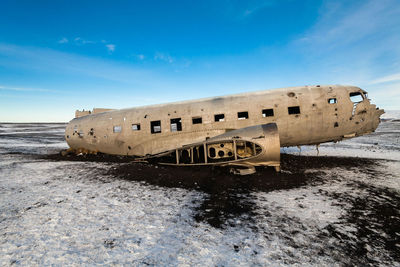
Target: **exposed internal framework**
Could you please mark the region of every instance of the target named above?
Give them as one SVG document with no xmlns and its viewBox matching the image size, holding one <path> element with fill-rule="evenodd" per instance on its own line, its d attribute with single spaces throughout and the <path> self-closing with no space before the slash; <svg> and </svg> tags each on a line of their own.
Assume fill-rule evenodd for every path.
<svg viewBox="0 0 400 267">
<path fill-rule="evenodd" d="M 204 142 L 185 146 L 158 155 L 150 156 L 150 158 L 156 157 L 160 158 L 160 163 L 170 165 L 186 166 L 197 165 L 230 165 L 251 167 L 256 166 L 273 166 L 278 172 L 280 169 L 280 144 L 278 130 L 276 124 L 272 123 L 271 124 L 259 125 L 232 131 L 210 139 Z"/>
</svg>

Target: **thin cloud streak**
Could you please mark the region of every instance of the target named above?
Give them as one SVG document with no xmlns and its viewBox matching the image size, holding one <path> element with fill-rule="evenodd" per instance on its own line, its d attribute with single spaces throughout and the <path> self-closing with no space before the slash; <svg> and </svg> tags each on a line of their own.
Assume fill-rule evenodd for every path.
<svg viewBox="0 0 400 267">
<path fill-rule="evenodd" d="M 388 110 L 399 110 L 400 92 L 400 84 L 398 81 L 397 83 L 385 84 L 383 84 L 379 86 L 366 86 L 365 88 L 369 93 L 369 95 L 374 103 L 378 105 L 378 106 Z"/>
<path fill-rule="evenodd" d="M 132 85 L 143 85 L 154 84 L 155 76 L 153 72 L 143 69 L 137 68 L 113 61 L 107 61 L 54 50 L 28 47 L 24 47 L 13 45 L 0 43 L 0 55 L 5 55 L 10 59 L 7 61 L 0 61 L 1 66 L 8 67 L 38 70 L 42 72 L 59 72 L 65 74 L 81 75 L 101 78 L 106 80 L 119 82 Z"/>
<path fill-rule="evenodd" d="M 261 1 L 257 1 L 256 4 L 252 5 L 247 8 L 246 8 L 241 17 L 241 18 L 245 18 L 253 15 L 264 8 L 271 6 L 273 6 L 278 1 L 274 0 L 263 0 Z"/>
<path fill-rule="evenodd" d="M 99 41 L 93 40 L 89 40 L 78 36 L 79 37 L 71 38 L 71 40 L 67 39 L 69 38 L 64 37 L 60 39 L 57 43 L 62 44 L 68 44 L 78 46 L 82 46 L 90 44 L 94 45 L 98 44 L 105 45 L 105 46 L 109 52 L 114 52 L 116 47 L 116 45 L 114 44 L 112 44 L 103 39 L 104 40 Z"/>
<path fill-rule="evenodd" d="M 60 44 L 64 44 L 69 42 L 70 41 L 66 38 L 64 37 L 57 42 Z"/>
<path fill-rule="evenodd" d="M 325 72 L 329 76 L 334 77 L 335 82 L 357 85 L 363 87 L 372 93 L 380 97 L 374 100 L 381 105 L 388 102 L 390 107 L 399 106 L 386 95 L 390 94 L 394 97 L 398 97 L 398 86 L 393 85 L 387 86 L 382 86 L 383 83 L 391 83 L 400 81 L 400 73 L 393 73 L 393 65 L 400 60 L 400 36 L 394 33 L 400 30 L 400 6 L 396 0 L 385 0 L 379 1 L 370 0 L 353 3 L 328 1 L 321 9 L 320 16 L 313 27 L 291 43 L 289 47 L 294 50 L 299 48 L 306 60 L 312 62 Z"/>
<path fill-rule="evenodd" d="M 108 44 L 106 45 L 105 45 L 109 52 L 111 53 L 115 51 L 116 46 L 113 44 Z"/>
<path fill-rule="evenodd" d="M 159 52 L 156 52 L 154 58 L 154 60 L 159 60 L 164 61 L 168 63 L 172 63 L 176 60 L 168 54 L 163 53 Z"/>
<path fill-rule="evenodd" d="M 30 92 L 58 92 L 58 91 L 46 89 L 36 88 L 32 88 L 14 87 L 4 86 L 0 86 L 0 90 L 9 91 L 13 91 Z"/>
<path fill-rule="evenodd" d="M 376 84 L 387 83 L 391 82 L 400 81 L 400 73 L 396 73 L 394 74 L 385 76 L 374 80 L 369 83 L 371 84 Z"/>
<path fill-rule="evenodd" d="M 378 1 L 370 0 L 357 7 L 349 6 L 345 3 L 333 5 L 329 2 L 321 11 L 322 15 L 312 29 L 303 36 L 299 38 L 296 42 L 300 43 L 308 43 L 314 46 L 317 45 L 327 48 L 332 48 L 338 46 L 343 46 L 360 40 L 366 37 L 376 34 L 380 34 L 385 30 L 390 31 L 390 27 L 396 20 L 400 14 L 400 6 L 396 0 L 386 0 Z"/>
<path fill-rule="evenodd" d="M 74 41 L 76 45 L 81 45 L 92 44 L 96 44 L 97 42 L 95 41 L 87 40 L 80 37 L 76 37 L 75 39 L 74 37 Z"/>
</svg>

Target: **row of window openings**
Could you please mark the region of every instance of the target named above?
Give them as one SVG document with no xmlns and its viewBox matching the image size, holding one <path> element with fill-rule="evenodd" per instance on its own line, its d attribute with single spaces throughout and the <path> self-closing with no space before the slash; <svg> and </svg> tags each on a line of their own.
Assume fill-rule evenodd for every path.
<svg viewBox="0 0 400 267">
<path fill-rule="evenodd" d="M 170 119 L 172 120 L 170 124 L 172 132 L 178 131 L 182 131 L 182 127 L 181 118 Z M 151 133 L 161 133 L 161 121 L 151 121 Z M 294 106 L 292 107 L 288 107 L 288 114 L 291 115 L 296 114 L 300 114 L 300 106 Z M 270 117 L 274 116 L 274 109 L 262 109 L 262 117 Z M 225 114 L 217 114 L 213 116 L 215 122 L 220 122 L 225 121 Z M 238 112 L 238 120 L 243 120 L 249 118 L 248 112 L 247 111 L 243 112 Z M 202 124 L 202 117 L 192 117 L 192 124 Z M 122 130 L 122 126 L 113 126 L 113 133 L 120 133 Z M 132 131 L 138 131 L 141 129 L 140 124 L 132 124 Z M 337 98 L 329 98 L 328 101 L 329 104 L 337 104 Z M 359 93 L 352 93 L 356 96 L 362 95 Z M 349 95 L 352 96 L 352 94 Z"/>
<path fill-rule="evenodd" d="M 172 132 L 178 131 L 182 131 L 182 127 L 181 118 L 171 119 L 170 127 Z M 151 133 L 161 133 L 161 121 L 151 121 Z M 292 107 L 288 107 L 288 115 L 300 114 L 300 106 L 294 106 Z M 270 117 L 274 116 L 274 109 L 262 109 L 262 117 Z M 225 121 L 225 114 L 217 114 L 213 116 L 215 122 L 220 122 Z M 238 120 L 243 120 L 249 118 L 248 112 L 247 111 L 243 112 L 238 112 Z M 202 124 L 202 117 L 192 117 L 192 124 Z M 141 129 L 140 124 L 132 124 L 132 131 L 138 131 Z M 115 133 L 121 132 L 122 128 L 121 126 L 114 126 L 113 131 Z M 328 101 L 329 104 L 337 104 L 337 98 L 329 98 Z"/>
<path fill-rule="evenodd" d="M 171 132 L 182 131 L 182 127 L 181 118 L 175 118 L 170 121 Z M 161 121 L 159 120 L 157 121 L 151 121 L 151 133 L 161 133 Z M 262 109 L 262 117 L 270 117 L 274 116 L 274 109 Z M 300 114 L 300 109 L 299 105 L 294 107 L 288 107 L 288 114 Z M 225 121 L 225 114 L 217 114 L 213 116 L 215 122 L 220 122 Z M 248 119 L 249 115 L 247 111 L 245 112 L 238 112 L 238 120 Z M 192 117 L 192 124 L 202 124 L 202 117 Z M 113 133 L 118 133 L 122 131 L 122 126 L 113 126 Z M 132 124 L 132 131 L 139 131 L 141 128 L 140 124 Z"/>
</svg>

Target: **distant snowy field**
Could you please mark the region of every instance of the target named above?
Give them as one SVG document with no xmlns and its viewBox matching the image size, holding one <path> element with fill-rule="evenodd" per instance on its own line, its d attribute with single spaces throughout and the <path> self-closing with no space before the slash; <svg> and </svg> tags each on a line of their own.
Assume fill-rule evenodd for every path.
<svg viewBox="0 0 400 267">
<path fill-rule="evenodd" d="M 205 202 L 213 200 L 212 192 L 178 187 L 165 187 L 141 181 L 131 181 L 107 175 L 107 170 L 118 167 L 120 163 L 53 161 L 42 159 L 41 155 L 56 152 L 67 147 L 63 139 L 65 124 L 0 124 L 0 265 L 132 265 L 237 266 L 241 265 L 272 266 L 315 265 L 321 266 L 350 265 L 369 265 L 400 266 L 400 143 L 400 123 L 395 120 L 400 118 L 400 112 L 384 114 L 388 121 L 383 121 L 375 133 L 335 144 L 320 145 L 319 155 L 342 156 L 352 156 L 357 167 L 311 168 L 301 174 L 310 178 L 296 186 L 279 186 L 268 189 L 255 187 L 245 191 L 230 184 L 225 185 L 229 197 L 226 203 L 213 203 L 228 208 L 218 211 L 222 218 L 227 218 L 220 227 L 213 226 L 206 220 L 195 220 L 196 215 Z M 316 147 L 302 147 L 301 151 L 296 148 L 283 148 L 282 152 L 305 155 L 317 155 Z M 359 167 L 357 157 L 377 159 L 375 164 Z M 247 207 L 238 213 L 229 214 L 231 205 L 236 209 Z M 210 214 L 212 207 L 202 211 Z"/>
</svg>

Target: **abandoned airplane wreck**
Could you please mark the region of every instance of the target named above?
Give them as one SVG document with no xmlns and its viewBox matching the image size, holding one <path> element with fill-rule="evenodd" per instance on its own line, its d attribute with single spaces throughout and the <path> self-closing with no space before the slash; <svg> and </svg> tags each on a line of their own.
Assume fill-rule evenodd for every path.
<svg viewBox="0 0 400 267">
<path fill-rule="evenodd" d="M 76 111 L 76 117 L 66 126 L 65 137 L 71 151 L 78 153 L 101 153 L 132 156 L 140 160 L 151 158 L 158 158 L 160 163 L 179 166 L 207 165 L 238 166 L 254 170 L 254 166 L 271 166 L 280 171 L 280 147 L 307 145 L 314 145 L 326 142 L 338 141 L 366 134 L 375 131 L 380 121 L 380 116 L 384 111 L 371 104 L 366 92 L 358 87 L 334 85 L 318 86 L 293 87 L 171 103 L 117 110 L 107 109 L 95 109 L 91 111 Z"/>
</svg>

